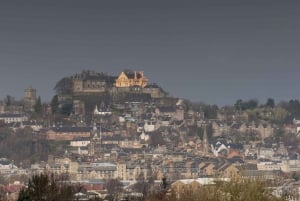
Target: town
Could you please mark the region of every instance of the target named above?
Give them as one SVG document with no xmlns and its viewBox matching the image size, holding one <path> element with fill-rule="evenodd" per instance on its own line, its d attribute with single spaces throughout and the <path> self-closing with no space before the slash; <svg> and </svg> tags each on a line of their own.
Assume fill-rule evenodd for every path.
<svg viewBox="0 0 300 201">
<path fill-rule="evenodd" d="M 196 184 L 203 185 L 213 182 L 216 178 L 224 180 L 235 177 L 253 179 L 262 179 L 268 181 L 274 197 L 284 197 L 288 200 L 296 200 L 300 194 L 300 151 L 299 147 L 300 137 L 300 104 L 299 100 L 282 101 L 277 103 L 271 98 L 260 104 L 256 99 L 238 100 L 230 106 L 219 107 L 205 103 L 197 103 L 184 99 L 174 97 L 157 83 L 152 83 L 146 72 L 141 71 L 123 70 L 118 76 L 90 70 L 84 70 L 63 78 L 54 86 L 55 94 L 50 102 L 43 102 L 34 86 L 28 86 L 24 91 L 24 98 L 19 101 L 8 94 L 0 103 L 0 170 L 1 196 L 8 200 L 17 200 L 20 190 L 24 188 L 31 176 L 45 173 L 68 174 L 70 182 L 81 185 L 84 190 L 77 195 L 87 200 L 93 198 L 104 198 L 115 193 L 116 188 L 109 188 L 109 183 L 122 186 L 122 194 L 142 196 L 146 189 L 152 191 L 162 188 L 162 181 L 166 181 L 171 188 L 177 189 Z"/>
</svg>

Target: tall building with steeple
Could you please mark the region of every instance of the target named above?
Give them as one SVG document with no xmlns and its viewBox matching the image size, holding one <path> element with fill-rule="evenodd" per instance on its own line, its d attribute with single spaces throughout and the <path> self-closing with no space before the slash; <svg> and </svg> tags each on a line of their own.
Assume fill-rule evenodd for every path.
<svg viewBox="0 0 300 201">
<path fill-rule="evenodd" d="M 89 148 L 89 155 L 92 156 L 95 154 L 95 147 L 96 149 L 99 145 L 100 143 L 100 147 L 101 149 L 101 144 L 102 134 L 101 125 L 99 130 L 100 131 L 98 131 L 96 123 L 94 123 L 93 130 L 91 132 L 92 136 Z"/>
<path fill-rule="evenodd" d="M 207 136 L 206 125 L 204 125 L 203 131 L 204 129 L 203 138 L 202 145 L 203 149 L 203 151 L 202 149 L 204 155 L 208 155 L 209 149 L 209 145 Z"/>
</svg>

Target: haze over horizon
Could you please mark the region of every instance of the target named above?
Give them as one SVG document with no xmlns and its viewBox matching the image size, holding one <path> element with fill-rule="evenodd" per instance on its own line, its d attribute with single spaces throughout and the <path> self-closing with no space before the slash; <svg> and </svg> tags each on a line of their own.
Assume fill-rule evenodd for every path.
<svg viewBox="0 0 300 201">
<path fill-rule="evenodd" d="M 0 100 L 9 94 L 19 99 L 23 97 L 25 87 L 33 86 L 44 101 L 50 101 L 54 93 L 54 85 L 63 77 L 72 75 L 85 69 L 117 75 L 124 69 L 143 70 L 151 83 L 158 83 L 173 96 L 218 105 L 234 104 L 237 99 L 257 98 L 263 104 L 269 96 L 277 102 L 281 100 L 300 99 L 298 91 L 300 70 L 300 39 L 300 1 L 254 0 L 249 1 L 231 0 L 224 1 L 220 0 L 178 1 L 151 1 L 147 2 L 130 0 L 126 1 L 117 0 L 108 2 L 92 0 L 82 1 L 76 0 L 42 1 L 26 0 L 28 1 L 6 1 L 1 3 L 0 12 L 1 31 L 0 36 Z"/>
</svg>

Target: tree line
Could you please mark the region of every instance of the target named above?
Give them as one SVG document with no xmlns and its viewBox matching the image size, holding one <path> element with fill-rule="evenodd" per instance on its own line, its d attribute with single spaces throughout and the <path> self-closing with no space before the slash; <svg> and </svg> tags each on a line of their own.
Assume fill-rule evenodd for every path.
<svg viewBox="0 0 300 201">
<path fill-rule="evenodd" d="M 143 180 L 135 184 L 133 188 L 139 192 L 144 196 L 133 197 L 127 196 L 123 196 L 125 191 L 121 182 L 116 179 L 109 180 L 106 184 L 107 193 L 110 194 L 104 199 L 108 200 L 141 201 L 240 201 L 284 201 L 283 197 L 277 197 L 272 194 L 271 188 L 268 188 L 266 182 L 261 180 L 253 180 L 237 178 L 233 178 L 229 181 L 217 181 L 212 185 L 182 185 L 180 188 L 172 187 L 164 176 L 159 189 L 154 190 L 150 187 L 154 182 Z M 29 180 L 27 188 L 22 189 L 19 195 L 18 201 L 71 201 L 76 200 L 75 194 L 79 192 L 85 192 L 81 185 L 70 184 L 69 179 L 67 174 L 60 175 L 48 174 L 44 173 L 39 175 L 33 175 Z M 98 200 L 103 200 L 99 198 Z"/>
</svg>

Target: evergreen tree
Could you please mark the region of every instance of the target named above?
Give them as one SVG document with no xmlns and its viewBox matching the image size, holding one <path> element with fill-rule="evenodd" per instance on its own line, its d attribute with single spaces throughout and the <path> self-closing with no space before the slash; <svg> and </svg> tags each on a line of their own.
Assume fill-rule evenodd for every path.
<svg viewBox="0 0 300 201">
<path fill-rule="evenodd" d="M 6 106 L 11 106 L 12 105 L 14 101 L 14 97 L 13 97 L 9 95 L 6 96 L 4 101 Z"/>
<path fill-rule="evenodd" d="M 275 103 L 274 99 L 270 98 L 268 98 L 266 103 L 265 106 L 267 107 L 274 108 L 275 107 Z"/>
<path fill-rule="evenodd" d="M 241 110 L 245 111 L 243 110 L 252 110 L 258 107 L 258 100 L 254 99 L 251 99 L 247 101 L 243 101 L 242 99 L 238 99 L 234 105 L 236 109 L 237 110 L 241 111 Z"/>
<path fill-rule="evenodd" d="M 58 112 L 59 108 L 59 106 L 58 95 L 57 95 L 53 96 L 53 97 L 51 101 L 51 106 L 52 114 L 56 114 Z"/>
<path fill-rule="evenodd" d="M 218 110 L 218 106 L 216 105 L 207 105 L 203 107 L 203 110 L 205 118 L 210 119 L 216 119 L 217 117 Z"/>
<path fill-rule="evenodd" d="M 31 201 L 31 199 L 29 193 L 26 189 L 22 189 L 19 193 L 19 196 L 17 201 Z"/>
<path fill-rule="evenodd" d="M 34 111 L 38 114 L 42 114 L 42 105 L 40 96 L 39 96 L 34 106 Z"/>
</svg>

